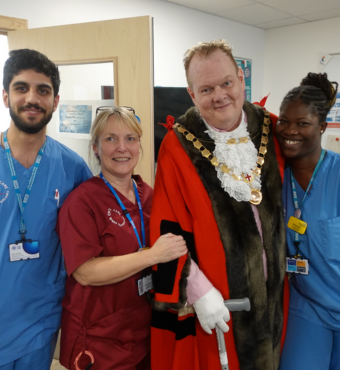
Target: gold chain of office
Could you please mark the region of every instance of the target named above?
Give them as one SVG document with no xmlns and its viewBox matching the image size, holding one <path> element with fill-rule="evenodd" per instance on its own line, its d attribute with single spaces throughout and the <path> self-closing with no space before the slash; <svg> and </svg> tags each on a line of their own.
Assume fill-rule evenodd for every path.
<svg viewBox="0 0 340 370">
<path fill-rule="evenodd" d="M 251 189 L 251 197 L 250 202 L 256 205 L 260 204 L 262 198 L 262 194 L 260 190 L 252 188 L 250 184 L 253 182 L 254 178 L 260 175 L 262 167 L 265 161 L 265 154 L 267 153 L 268 135 L 270 131 L 269 127 L 270 123 L 269 112 L 265 110 L 264 113 L 264 119 L 262 131 L 261 144 L 259 150 L 256 166 L 253 170 L 251 174 L 247 174 L 243 173 L 240 175 L 230 174 L 234 180 L 239 181 L 243 181 L 249 185 Z M 223 173 L 229 174 L 231 170 L 226 164 L 220 163 L 216 157 L 207 149 L 203 145 L 197 138 L 184 127 L 177 123 L 173 127 L 175 128 L 185 136 L 188 141 L 192 141 L 195 148 L 200 151 L 203 157 L 207 158 L 214 167 L 219 167 Z M 236 139 L 229 139 L 226 144 L 233 145 L 240 143 L 245 143 L 249 140 L 247 137 L 243 137 L 238 139 L 238 143 Z"/>
</svg>

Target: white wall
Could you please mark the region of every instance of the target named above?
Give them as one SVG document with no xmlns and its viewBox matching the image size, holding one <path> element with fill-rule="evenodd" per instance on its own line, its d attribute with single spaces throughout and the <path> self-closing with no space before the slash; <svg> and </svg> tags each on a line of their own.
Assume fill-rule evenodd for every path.
<svg viewBox="0 0 340 370">
<path fill-rule="evenodd" d="M 274 113 L 278 114 L 281 101 L 287 92 L 291 89 L 299 85 L 302 79 L 309 72 L 318 72 L 318 53 L 320 52 L 329 54 L 340 53 L 340 44 L 339 40 L 340 30 L 340 17 L 326 20 L 269 30 L 266 31 L 265 40 L 265 74 L 263 95 L 271 94 L 265 107 Z"/>
<path fill-rule="evenodd" d="M 218 38 L 226 38 L 228 42 L 234 45 L 234 56 L 253 59 L 252 98 L 254 102 L 262 97 L 264 74 L 264 57 L 265 31 L 255 27 L 245 25 L 201 12 L 192 10 L 175 4 L 157 0 L 61 0 L 56 1 L 48 0 L 13 0 L 9 1 L 1 0 L 0 14 L 15 17 L 27 19 L 29 28 L 33 28 L 94 21 L 132 17 L 146 15 L 154 16 L 154 71 L 155 75 L 154 84 L 158 86 L 168 86 L 181 87 L 186 86 L 184 70 L 182 63 L 183 54 L 191 46 L 196 44 L 200 41 L 208 41 Z"/>
<path fill-rule="evenodd" d="M 0 35 L 0 83 L 2 87 L 3 76 L 3 67 L 5 62 L 8 57 L 8 50 L 7 37 L 2 35 Z M 2 132 L 6 130 L 9 126 L 10 119 L 9 116 L 9 111 L 4 105 L 2 102 L 2 88 L 0 90 L 1 91 L 0 112 L 0 132 Z"/>
</svg>

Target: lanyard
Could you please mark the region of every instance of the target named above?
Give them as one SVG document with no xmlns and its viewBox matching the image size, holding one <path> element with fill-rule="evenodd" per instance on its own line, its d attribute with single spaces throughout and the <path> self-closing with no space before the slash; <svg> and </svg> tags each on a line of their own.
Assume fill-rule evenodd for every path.
<svg viewBox="0 0 340 370">
<path fill-rule="evenodd" d="M 138 241 L 139 245 L 139 249 L 144 249 L 145 247 L 145 232 L 144 221 L 141 203 L 135 183 L 132 181 L 136 198 L 140 214 L 141 222 L 141 228 L 143 243 L 143 245 L 142 245 L 138 234 L 137 229 L 129 213 L 124 205 L 120 199 L 114 188 L 111 185 L 105 178 L 102 173 L 100 173 L 100 177 L 104 180 L 105 184 L 109 187 L 112 193 L 115 197 L 119 204 L 123 212 L 126 216 L 132 226 Z"/>
<path fill-rule="evenodd" d="M 46 138 L 43 145 L 40 149 L 36 158 L 30 179 L 27 187 L 25 193 L 23 201 L 21 195 L 21 194 L 14 166 L 12 157 L 11 152 L 7 138 L 7 130 L 3 134 L 5 150 L 10 171 L 19 206 L 21 213 L 20 233 L 23 240 L 25 240 L 25 235 L 27 231 L 24 221 L 23 214 L 29 198 L 33 185 L 36 176 L 38 171 L 39 167 L 46 145 Z"/>
<path fill-rule="evenodd" d="M 292 189 L 293 201 L 295 212 L 295 217 L 299 219 L 300 219 L 301 215 L 301 209 L 307 195 L 318 172 L 321 166 L 323 160 L 325 156 L 326 152 L 323 148 L 321 154 L 312 176 L 301 203 L 300 206 L 298 201 L 296 188 L 295 181 L 292 171 L 291 172 L 291 183 Z M 296 255 L 298 255 L 299 249 L 300 240 L 299 239 L 299 234 L 296 232 L 294 232 L 294 242 L 296 249 Z"/>
</svg>

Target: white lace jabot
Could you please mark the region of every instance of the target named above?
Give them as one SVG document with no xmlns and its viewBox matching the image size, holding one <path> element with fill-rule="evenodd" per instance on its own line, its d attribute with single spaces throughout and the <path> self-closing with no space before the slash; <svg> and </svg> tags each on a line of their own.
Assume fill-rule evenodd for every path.
<svg viewBox="0 0 340 370">
<path fill-rule="evenodd" d="M 256 167 L 258 152 L 250 138 L 245 120 L 245 114 L 243 111 L 241 123 L 236 129 L 231 132 L 221 132 L 214 130 L 203 118 L 203 120 L 207 128 L 206 132 L 215 143 L 215 149 L 213 153 L 220 163 L 225 164 L 231 171 L 228 173 L 223 173 L 220 167 L 215 167 L 217 172 L 217 176 L 221 183 L 222 188 L 232 197 L 238 201 L 249 201 L 251 198 L 251 189 L 256 189 L 261 190 L 261 175 L 254 176 L 254 180 L 250 184 L 243 181 L 237 181 L 232 176 L 233 174 L 239 176 L 243 174 L 252 174 L 252 170 Z M 227 144 L 228 139 L 236 139 L 236 144 Z M 249 141 L 240 143 L 238 139 L 242 138 L 247 137 Z"/>
</svg>

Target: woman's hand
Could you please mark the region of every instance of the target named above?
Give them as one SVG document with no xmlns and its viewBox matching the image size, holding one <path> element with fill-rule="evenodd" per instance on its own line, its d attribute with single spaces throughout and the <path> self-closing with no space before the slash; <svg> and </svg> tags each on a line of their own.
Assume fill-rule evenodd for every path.
<svg viewBox="0 0 340 370">
<path fill-rule="evenodd" d="M 155 261 L 154 264 L 163 263 L 171 261 L 180 257 L 187 253 L 187 248 L 186 243 L 182 236 L 177 236 L 169 233 L 159 237 L 150 250 L 152 254 Z"/>
</svg>

